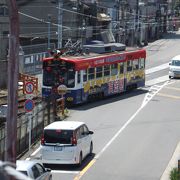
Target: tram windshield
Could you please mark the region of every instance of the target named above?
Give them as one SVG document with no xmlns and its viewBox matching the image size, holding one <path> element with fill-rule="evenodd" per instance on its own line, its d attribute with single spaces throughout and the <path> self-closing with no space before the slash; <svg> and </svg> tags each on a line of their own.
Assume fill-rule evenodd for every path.
<svg viewBox="0 0 180 180">
<path fill-rule="evenodd" d="M 54 61 L 46 62 L 47 61 L 43 62 L 43 85 L 46 86 L 57 86 L 63 84 L 67 86 L 69 88 L 71 88 L 75 86 L 75 76 L 74 65 L 71 63 L 63 61 Z"/>
</svg>

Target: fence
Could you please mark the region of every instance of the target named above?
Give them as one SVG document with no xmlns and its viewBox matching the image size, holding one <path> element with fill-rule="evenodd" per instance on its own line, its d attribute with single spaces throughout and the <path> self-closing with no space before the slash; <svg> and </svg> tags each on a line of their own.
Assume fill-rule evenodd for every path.
<svg viewBox="0 0 180 180">
<path fill-rule="evenodd" d="M 48 104 L 44 102 L 40 101 L 41 102 L 37 102 L 33 111 L 32 124 L 31 136 L 31 140 L 32 144 L 38 141 L 40 137 L 44 127 L 45 126 L 52 122 L 54 118 L 53 119 L 53 114 L 52 105 L 48 106 Z M 28 121 L 25 113 L 22 113 L 22 114 L 18 116 L 17 125 L 17 149 L 17 157 L 28 150 L 29 146 L 29 140 L 28 142 L 29 137 L 28 126 Z M 6 136 L 5 132 L 5 123 L 2 123 L 0 126 L 0 159 L 3 160 L 4 160 L 5 156 L 5 140 Z"/>
</svg>

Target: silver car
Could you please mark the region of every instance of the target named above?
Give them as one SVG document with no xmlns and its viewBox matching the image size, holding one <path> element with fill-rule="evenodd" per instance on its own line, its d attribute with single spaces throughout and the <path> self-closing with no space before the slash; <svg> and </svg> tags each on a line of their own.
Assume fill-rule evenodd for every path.
<svg viewBox="0 0 180 180">
<path fill-rule="evenodd" d="M 16 170 L 26 175 L 30 178 L 34 180 L 52 180 L 52 177 L 51 170 L 44 167 L 42 163 L 37 162 L 33 161 L 19 160 L 17 160 L 16 163 Z"/>
</svg>

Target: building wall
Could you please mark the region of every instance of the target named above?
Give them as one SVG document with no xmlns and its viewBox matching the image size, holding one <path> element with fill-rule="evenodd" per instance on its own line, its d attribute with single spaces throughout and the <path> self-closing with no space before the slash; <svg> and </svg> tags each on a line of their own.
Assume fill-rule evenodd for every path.
<svg viewBox="0 0 180 180">
<path fill-rule="evenodd" d="M 7 87 L 7 55 L 8 43 L 9 25 L 9 20 L 7 10 L 6 1 L 4 0 L 0 0 L 0 73 L 1 71 L 0 80 L 0 89 L 3 89 Z"/>
<path fill-rule="evenodd" d="M 7 7 L 4 0 L 0 0 L 0 43 L 1 41 L 0 46 L 0 60 L 5 60 L 7 56 L 8 41 L 9 27 L 9 23 L 8 12 Z"/>
<path fill-rule="evenodd" d="M 7 87 L 7 60 L 1 60 L 0 63 L 0 73 L 1 71 L 0 80 L 0 89 L 6 89 Z"/>
</svg>

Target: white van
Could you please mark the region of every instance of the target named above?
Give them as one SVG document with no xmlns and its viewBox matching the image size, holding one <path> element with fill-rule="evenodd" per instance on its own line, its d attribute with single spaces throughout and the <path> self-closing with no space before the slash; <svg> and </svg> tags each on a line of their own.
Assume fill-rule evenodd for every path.
<svg viewBox="0 0 180 180">
<path fill-rule="evenodd" d="M 180 77 L 180 55 L 176 55 L 178 56 L 173 57 L 170 63 L 169 64 L 169 78 L 173 78 Z"/>
<path fill-rule="evenodd" d="M 92 136 L 93 132 L 89 130 L 87 126 L 84 122 L 66 121 L 56 121 L 44 128 L 44 131 L 41 139 L 41 143 L 40 150 L 42 159 L 42 163 L 47 164 L 76 164 L 81 165 L 82 161 L 88 154 L 92 154 L 93 149 L 93 145 Z"/>
</svg>

